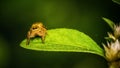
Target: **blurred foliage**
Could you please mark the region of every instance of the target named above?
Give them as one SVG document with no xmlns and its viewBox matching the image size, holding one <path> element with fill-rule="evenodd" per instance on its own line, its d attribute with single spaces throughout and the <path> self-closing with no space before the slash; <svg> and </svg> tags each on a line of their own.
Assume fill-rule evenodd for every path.
<svg viewBox="0 0 120 68">
<path fill-rule="evenodd" d="M 11 53 L 10 60 L 11 60 L 8 65 L 8 68 L 55 68 L 102 68 L 107 68 L 106 64 L 104 59 L 98 56 L 93 55 L 89 54 L 69 53 L 62 53 L 47 52 L 49 53 L 44 52 L 40 52 L 27 50 L 20 47 L 19 46 L 20 42 L 26 37 L 26 34 L 29 29 L 30 25 L 34 22 L 39 21 L 43 22 L 47 28 L 47 29 L 63 27 L 69 28 L 76 29 L 85 33 L 95 40 L 97 43 L 101 45 L 102 44 L 100 43 L 105 41 L 104 38 L 107 34 L 106 33 L 110 28 L 105 23 L 101 23 L 101 22 L 105 22 L 100 18 L 102 17 L 106 17 L 115 22 L 119 22 L 120 20 L 120 16 L 119 12 L 120 12 L 118 4 L 114 3 L 110 0 L 0 0 L 0 29 L 1 29 L 0 33 L 3 38 L 5 38 L 5 43 L 9 43 L 6 47 L 10 48 L 10 55 Z"/>
<path fill-rule="evenodd" d="M 9 52 L 9 48 L 6 46 L 8 45 L 4 38 L 0 35 L 0 68 L 6 67 L 8 63 L 10 57 Z"/>
</svg>

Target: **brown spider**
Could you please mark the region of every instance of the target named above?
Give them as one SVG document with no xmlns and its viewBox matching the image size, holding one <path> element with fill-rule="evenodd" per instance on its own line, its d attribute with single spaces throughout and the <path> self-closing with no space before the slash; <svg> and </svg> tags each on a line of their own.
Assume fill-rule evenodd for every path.
<svg viewBox="0 0 120 68">
<path fill-rule="evenodd" d="M 27 34 L 27 40 L 26 45 L 29 45 L 30 41 L 30 39 L 36 37 L 36 36 L 40 36 L 42 41 L 42 43 L 44 43 L 45 37 L 47 33 L 47 31 L 43 24 L 41 22 L 37 22 L 33 24 Z"/>
</svg>

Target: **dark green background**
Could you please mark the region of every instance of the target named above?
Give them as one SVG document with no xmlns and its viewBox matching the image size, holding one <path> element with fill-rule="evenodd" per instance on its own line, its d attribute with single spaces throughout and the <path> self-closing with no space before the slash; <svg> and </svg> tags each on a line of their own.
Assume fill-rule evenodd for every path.
<svg viewBox="0 0 120 68">
<path fill-rule="evenodd" d="M 20 47 L 20 45 L 19 45 L 22 40 L 26 38 L 27 31 L 28 31 L 32 23 L 37 21 L 41 21 L 48 28 L 46 29 L 58 28 L 62 28 L 64 27 L 69 28 L 76 29 L 85 33 L 95 40 L 98 44 L 102 47 L 101 43 L 104 42 L 105 43 L 104 37 L 107 36 L 107 31 L 111 31 L 108 25 L 100 18 L 105 17 L 106 17 L 112 20 L 117 23 L 120 21 L 120 5 L 114 3 L 110 0 L 0 0 L 0 68 L 108 68 L 107 63 L 105 59 L 97 55 L 92 54 L 82 53 L 53 52 L 43 52 L 28 50 Z"/>
</svg>

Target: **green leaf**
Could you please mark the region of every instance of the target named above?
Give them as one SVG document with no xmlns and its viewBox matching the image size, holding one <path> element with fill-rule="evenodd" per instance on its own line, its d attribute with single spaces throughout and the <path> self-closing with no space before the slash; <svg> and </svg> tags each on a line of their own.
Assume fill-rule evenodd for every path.
<svg viewBox="0 0 120 68">
<path fill-rule="evenodd" d="M 83 33 L 73 29 L 61 28 L 57 29 L 52 29 L 47 31 L 48 35 L 47 33 L 45 40 L 45 43 L 42 43 L 40 38 L 36 37 L 38 38 L 31 39 L 30 44 L 28 45 L 26 45 L 26 39 L 22 41 L 20 45 L 24 48 L 29 49 L 40 51 L 56 51 L 71 52 L 83 52 L 96 54 L 104 57 L 104 54 L 102 49 L 88 36 Z"/>
<path fill-rule="evenodd" d="M 111 0 L 114 2 L 120 5 L 120 0 Z"/>
<path fill-rule="evenodd" d="M 102 19 L 110 26 L 113 31 L 114 28 L 114 22 L 107 18 L 103 17 Z"/>
</svg>

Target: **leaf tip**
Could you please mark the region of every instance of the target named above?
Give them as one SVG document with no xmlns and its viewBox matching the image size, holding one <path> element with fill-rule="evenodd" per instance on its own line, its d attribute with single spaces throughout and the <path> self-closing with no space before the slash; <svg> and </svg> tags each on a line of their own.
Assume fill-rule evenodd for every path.
<svg viewBox="0 0 120 68">
<path fill-rule="evenodd" d="M 114 22 L 111 20 L 107 18 L 103 17 L 101 18 L 109 25 L 112 30 L 114 29 Z"/>
<path fill-rule="evenodd" d="M 116 0 L 112 0 L 113 2 L 119 4 L 120 6 L 120 1 Z"/>
</svg>

